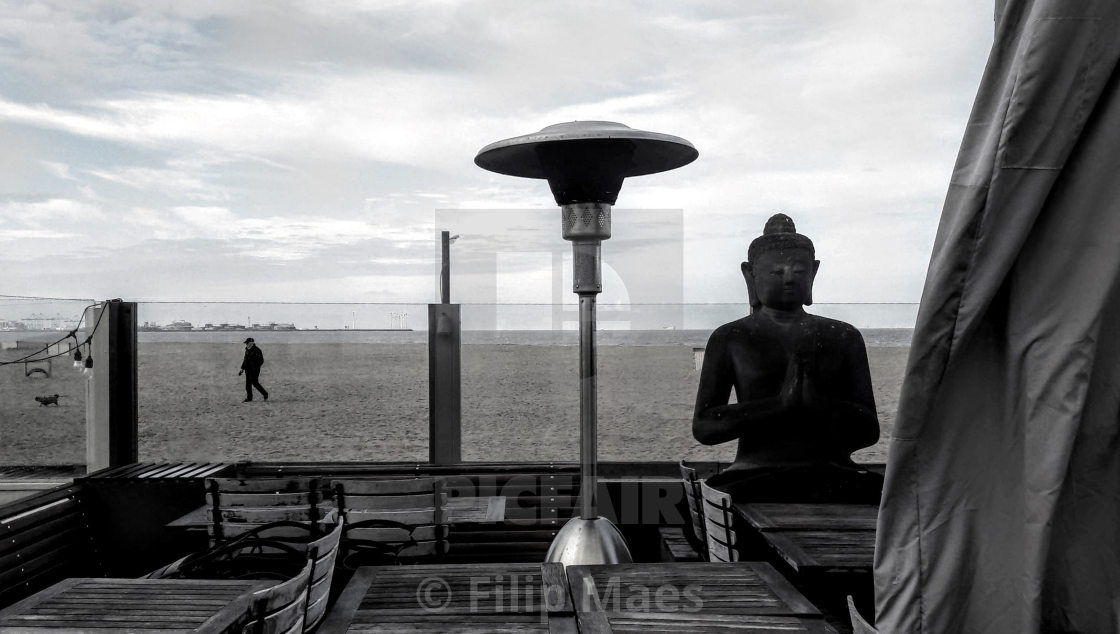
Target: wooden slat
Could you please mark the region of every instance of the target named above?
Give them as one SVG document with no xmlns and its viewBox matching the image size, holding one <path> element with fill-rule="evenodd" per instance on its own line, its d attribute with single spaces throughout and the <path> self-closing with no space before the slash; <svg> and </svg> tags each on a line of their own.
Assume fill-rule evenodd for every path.
<svg viewBox="0 0 1120 634">
<path fill-rule="evenodd" d="M 286 492 L 282 493 L 260 492 L 245 493 L 222 491 L 218 495 L 218 503 L 223 508 L 248 507 L 280 507 L 301 505 L 306 506 L 311 503 L 312 493 L 307 491 L 299 492 Z M 215 505 L 214 493 L 207 493 L 207 505 Z"/>
<path fill-rule="evenodd" d="M 408 479 L 337 479 L 331 481 L 330 488 L 334 490 L 341 486 L 345 495 L 405 495 L 425 493 L 435 491 L 435 478 L 410 478 Z"/>
<path fill-rule="evenodd" d="M 746 632 L 753 634 L 828 633 L 836 632 L 821 620 L 787 616 L 700 614 L 623 612 L 606 614 L 613 632 L 617 634 L 638 633 L 713 633 Z"/>
<path fill-rule="evenodd" d="M 169 463 L 147 471 L 139 475 L 140 478 L 165 478 L 172 477 L 172 474 L 182 471 L 185 466 L 188 467 L 193 466 L 193 464 Z"/>
<path fill-rule="evenodd" d="M 17 565 L 5 570 L 0 570 L 0 587 L 5 589 L 16 586 L 28 578 L 51 570 L 64 568 L 73 564 L 74 560 L 83 556 L 83 550 L 79 544 L 72 542 L 65 542 L 54 545 L 47 550 L 26 559 Z"/>
<path fill-rule="evenodd" d="M 546 599 L 546 606 L 549 612 L 560 613 L 571 613 L 575 611 L 569 594 L 564 565 L 560 563 L 543 563 L 541 567 L 541 575 L 544 595 Z"/>
<path fill-rule="evenodd" d="M 456 525 L 450 531 L 448 539 L 451 543 L 467 542 L 476 543 L 482 543 L 493 542 L 502 544 L 526 541 L 542 541 L 551 543 L 559 531 L 555 529 L 509 530 L 470 530 Z"/>
<path fill-rule="evenodd" d="M 400 542 L 408 539 L 410 534 L 408 530 L 393 528 L 359 528 L 347 531 L 347 539 L 357 540 L 391 542 Z M 431 541 L 436 539 L 436 535 L 445 533 L 445 527 L 430 526 L 418 526 L 411 532 L 411 537 L 419 541 Z"/>
<path fill-rule="evenodd" d="M 345 507 L 349 510 L 353 509 L 360 510 L 372 509 L 383 510 L 434 510 L 438 506 L 446 505 L 447 499 L 446 494 L 442 494 L 437 498 L 433 493 L 409 495 L 359 495 L 347 493 L 344 498 Z"/>
<path fill-rule="evenodd" d="M 219 512 L 223 522 L 261 524 L 279 521 L 308 521 L 312 519 L 311 509 L 307 507 L 238 507 L 228 508 L 222 507 Z M 207 508 L 207 519 L 213 519 L 213 508 Z"/>
<path fill-rule="evenodd" d="M 345 515 L 348 523 L 352 524 L 363 521 L 375 519 L 384 520 L 389 520 L 409 525 L 417 525 L 434 524 L 436 513 L 436 509 L 416 510 L 360 510 L 352 509 L 347 511 Z"/>
<path fill-rule="evenodd" d="M 206 478 L 206 488 L 210 491 L 215 484 L 224 493 L 249 493 L 253 492 L 266 493 L 300 492 L 309 491 L 312 484 L 318 484 L 319 479 L 314 477 L 294 477 L 290 478 Z"/>
<path fill-rule="evenodd" d="M 0 559 L 13 553 L 19 553 L 38 544 L 44 540 L 68 531 L 77 531 L 85 534 L 85 518 L 74 507 L 73 512 L 45 517 L 40 517 L 41 522 L 22 525 L 21 530 L 5 531 L 0 540 Z M 0 563 L 0 570 L 6 566 Z"/>
<path fill-rule="evenodd" d="M 88 543 L 88 537 L 81 528 L 67 523 L 60 519 L 55 522 L 44 525 L 41 530 L 26 531 L 20 535 L 18 540 L 12 539 L 16 547 L 9 550 L 0 559 L 0 573 L 20 567 L 30 560 L 34 559 L 44 554 L 84 542 Z"/>
<path fill-rule="evenodd" d="M 317 631 L 321 634 L 341 634 L 346 632 L 353 619 L 354 614 L 362 601 L 376 573 L 375 567 L 362 567 L 356 570 L 331 609 L 327 614 Z"/>
<path fill-rule="evenodd" d="M 48 502 L 40 506 L 16 512 L 5 518 L 0 518 L 0 540 L 9 538 L 12 534 L 43 523 L 55 518 L 65 516 L 72 517 L 80 513 L 80 503 L 75 494 Z"/>
<path fill-rule="evenodd" d="M 299 528 L 292 526 L 282 526 L 268 529 L 263 536 L 271 538 L 284 539 L 298 538 L 308 536 L 310 528 Z M 246 532 L 259 529 L 262 523 L 223 522 L 221 526 L 224 539 L 229 539 L 240 535 Z M 210 523 L 207 527 L 208 534 L 212 537 L 214 536 L 214 526 Z M 305 526 L 310 527 L 310 521 L 300 521 Z"/>
</svg>

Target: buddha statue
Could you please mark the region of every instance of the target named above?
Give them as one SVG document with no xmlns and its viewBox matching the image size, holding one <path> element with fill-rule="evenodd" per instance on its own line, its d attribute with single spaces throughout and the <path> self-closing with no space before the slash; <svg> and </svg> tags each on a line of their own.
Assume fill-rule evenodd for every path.
<svg viewBox="0 0 1120 634">
<path fill-rule="evenodd" d="M 735 462 L 707 482 L 730 493 L 736 501 L 839 502 L 878 502 L 883 478 L 860 467 L 850 459 L 852 452 L 878 442 L 879 428 L 865 346 L 860 332 L 849 324 L 807 313 L 803 307 L 812 303 L 812 288 L 819 266 L 811 239 L 796 232 L 792 218 L 778 213 L 767 221 L 763 234 L 749 245 L 747 261 L 741 264 L 751 306 L 750 315 L 716 328 L 707 343 L 693 417 L 693 434 L 698 441 L 708 446 L 737 440 L 738 446 Z M 738 401 L 729 404 L 732 388 Z"/>
</svg>

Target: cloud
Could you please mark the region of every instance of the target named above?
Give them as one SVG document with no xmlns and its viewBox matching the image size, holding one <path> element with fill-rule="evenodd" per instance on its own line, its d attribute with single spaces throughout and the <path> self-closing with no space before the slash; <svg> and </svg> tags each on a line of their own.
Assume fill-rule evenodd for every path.
<svg viewBox="0 0 1120 634">
<path fill-rule="evenodd" d="M 431 267 L 410 268 L 433 259 L 437 209 L 553 209 L 546 183 L 491 174 L 472 165 L 476 151 L 491 142 L 569 120 L 606 119 L 685 137 L 698 147 L 701 159 L 683 169 L 626 181 L 618 207 L 684 210 L 686 297 L 695 302 L 741 297 L 740 251 L 770 213 L 784 208 L 832 254 L 822 292 L 842 297 L 917 299 L 930 242 L 991 32 L 991 10 L 964 1 L 912 3 L 760 0 L 747 5 L 716 2 L 525 3 L 502 0 L 427 3 L 387 2 L 152 3 L 91 0 L 74 3 L 9 3 L 0 14 L 0 120 L 0 223 L 23 249 L 52 242 L 43 231 L 80 232 L 83 240 L 129 256 L 146 274 L 167 276 L 160 285 L 109 272 L 137 289 L 237 295 L 221 274 L 184 276 L 195 265 L 243 267 L 247 274 L 313 280 L 298 288 L 321 296 L 350 294 L 341 267 L 383 265 L 363 292 L 375 295 L 377 285 L 427 298 Z M 511 228 L 471 238 L 511 248 L 527 235 Z M 604 248 L 638 247 L 643 235 L 637 227 Z M 559 244 L 558 228 L 551 218 L 539 234 Z M 82 262 L 83 254 L 53 245 Z"/>
</svg>

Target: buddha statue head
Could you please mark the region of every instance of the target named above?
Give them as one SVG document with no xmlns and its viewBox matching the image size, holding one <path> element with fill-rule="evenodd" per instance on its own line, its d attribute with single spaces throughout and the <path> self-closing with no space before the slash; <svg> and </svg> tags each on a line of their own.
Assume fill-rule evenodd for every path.
<svg viewBox="0 0 1120 634">
<path fill-rule="evenodd" d="M 797 233 L 793 220 L 787 215 L 779 213 L 772 216 L 765 225 L 762 235 L 753 240 L 748 249 L 748 260 L 740 265 L 747 285 L 752 313 L 764 306 L 778 310 L 788 311 L 812 304 L 812 287 L 820 262 L 815 259 L 815 251 L 812 241 L 804 235 Z"/>
</svg>

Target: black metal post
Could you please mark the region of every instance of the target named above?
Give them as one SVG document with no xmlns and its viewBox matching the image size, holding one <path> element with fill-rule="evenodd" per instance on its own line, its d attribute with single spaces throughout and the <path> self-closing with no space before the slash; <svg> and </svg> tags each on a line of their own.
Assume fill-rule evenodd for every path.
<svg viewBox="0 0 1120 634">
<path fill-rule="evenodd" d="M 450 265 L 449 248 L 450 244 L 449 231 L 441 231 L 441 304 L 450 304 Z"/>
</svg>

